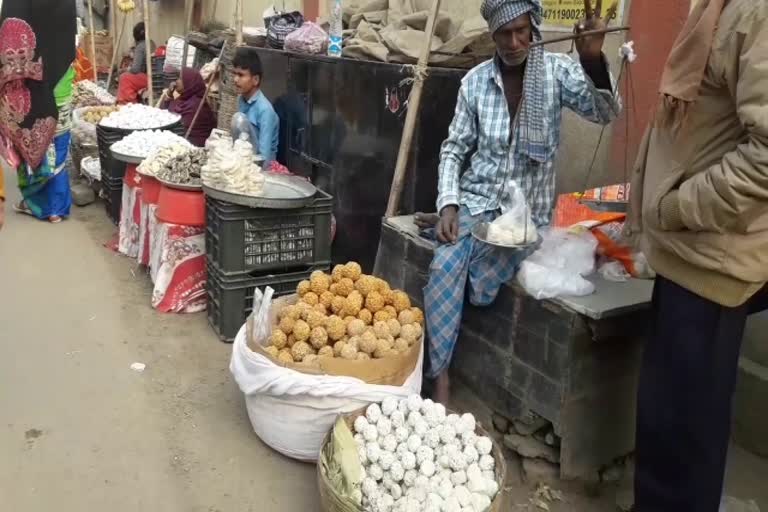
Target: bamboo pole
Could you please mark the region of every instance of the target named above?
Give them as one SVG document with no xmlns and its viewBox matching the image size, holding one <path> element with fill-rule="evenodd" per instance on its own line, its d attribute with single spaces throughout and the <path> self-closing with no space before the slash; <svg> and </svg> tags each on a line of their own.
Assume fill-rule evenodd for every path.
<svg viewBox="0 0 768 512">
<path fill-rule="evenodd" d="M 111 85 L 111 81 L 113 76 L 113 72 L 116 64 L 116 60 L 122 41 L 127 22 L 127 15 L 124 15 L 122 24 L 117 41 L 114 45 L 112 57 L 110 65 L 107 83 L 106 86 L 107 91 Z"/>
<path fill-rule="evenodd" d="M 98 83 L 98 75 L 97 60 L 95 46 L 95 39 L 96 35 L 94 27 L 93 9 L 93 5 L 92 0 L 88 0 L 89 29 L 90 33 L 90 43 L 92 55 L 93 63 L 92 61 L 93 69 L 93 79 L 94 83 Z"/>
<path fill-rule="evenodd" d="M 148 85 L 149 103 L 150 105 L 154 104 L 153 76 L 151 43 L 150 28 L 149 0 L 143 0 L 143 19 L 145 26 L 146 62 L 147 67 Z"/>
<path fill-rule="evenodd" d="M 180 70 L 187 66 L 188 48 L 189 50 L 188 37 L 191 30 L 194 7 L 194 0 L 185 0 L 186 18 L 185 24 L 184 41 L 183 51 L 181 64 L 180 66 Z"/>
<path fill-rule="evenodd" d="M 425 77 L 430 55 L 432 38 L 434 33 L 437 18 L 440 8 L 441 0 L 433 0 L 432 6 L 426 26 L 424 44 L 418 62 L 415 81 L 409 96 L 408 108 L 395 170 L 390 193 L 386 216 L 392 218 L 398 211 L 411 147 L 415 130 L 419 115 Z"/>
<path fill-rule="evenodd" d="M 236 31 L 236 42 L 237 46 L 243 46 L 243 0 L 236 0 L 236 11 L 235 15 Z"/>
<path fill-rule="evenodd" d="M 211 87 L 216 76 L 219 72 L 221 68 L 221 60 L 227 44 L 225 40 L 219 55 L 217 65 L 209 77 L 206 85 L 206 89 L 203 97 L 186 132 L 185 137 L 188 139 L 201 111 L 204 104 L 206 103 Z"/>
<path fill-rule="evenodd" d="M 117 44 L 116 38 L 117 36 L 117 12 L 118 10 L 116 6 L 116 0 L 110 0 L 110 16 L 111 20 L 110 33 L 112 37 L 113 46 Z"/>
</svg>

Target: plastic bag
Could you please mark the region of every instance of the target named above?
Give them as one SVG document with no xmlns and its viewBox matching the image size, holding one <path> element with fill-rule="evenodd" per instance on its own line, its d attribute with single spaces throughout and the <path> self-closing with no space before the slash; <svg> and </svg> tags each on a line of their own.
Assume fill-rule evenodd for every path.
<svg viewBox="0 0 768 512">
<path fill-rule="evenodd" d="M 583 278 L 595 272 L 595 251 L 598 242 L 591 233 L 573 234 L 564 230 L 552 229 L 542 231 L 542 245 L 537 251 L 523 262 L 517 276 L 518 281 L 530 295 L 540 300 L 563 296 L 585 296 L 594 292 L 594 285 Z"/>
<path fill-rule="evenodd" d="M 304 16 L 298 11 L 287 13 L 279 13 L 264 20 L 267 31 L 267 42 L 269 47 L 275 49 L 284 49 L 285 40 L 288 35 L 301 27 L 304 22 Z"/>
<path fill-rule="evenodd" d="M 537 242 L 538 234 L 531 217 L 531 213 L 522 189 L 513 181 L 509 181 L 504 202 L 502 206 L 502 215 L 493 221 L 488 227 L 487 237 L 489 242 L 504 245 L 522 245 Z"/>
<path fill-rule="evenodd" d="M 309 21 L 306 22 L 298 29 L 286 36 L 285 41 L 285 50 L 299 53 L 312 54 L 326 54 L 328 43 L 328 34 L 316 23 Z"/>
<path fill-rule="evenodd" d="M 289 457 L 313 463 L 317 461 L 323 440 L 340 414 L 348 414 L 387 397 L 403 398 L 421 392 L 423 357 L 423 343 L 420 351 L 417 364 L 402 386 L 389 386 L 368 384 L 357 378 L 303 373 L 278 365 L 266 356 L 251 350 L 247 342 L 247 328 L 259 335 L 255 338 L 265 345 L 271 330 L 271 305 L 271 291 L 268 287 L 265 293 L 255 289 L 254 300 L 254 312 L 248 326 L 243 326 L 234 341 L 230 369 L 245 398 L 248 415 L 255 433 L 268 445 L 277 451 Z"/>
</svg>

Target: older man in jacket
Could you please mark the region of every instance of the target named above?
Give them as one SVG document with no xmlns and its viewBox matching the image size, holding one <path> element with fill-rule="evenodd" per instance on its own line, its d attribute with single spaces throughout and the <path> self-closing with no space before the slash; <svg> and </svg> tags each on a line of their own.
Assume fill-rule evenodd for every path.
<svg viewBox="0 0 768 512">
<path fill-rule="evenodd" d="M 641 512 L 718 512 L 729 441 L 732 397 L 735 385 L 741 341 L 747 316 L 763 305 L 768 274 L 768 2 L 752 0 L 699 0 L 671 53 L 663 74 L 657 118 L 644 137 L 633 179 L 629 234 L 641 235 L 642 247 L 659 276 L 654 290 L 652 332 L 645 350 L 638 400 L 636 482 L 636 511 Z"/>
</svg>

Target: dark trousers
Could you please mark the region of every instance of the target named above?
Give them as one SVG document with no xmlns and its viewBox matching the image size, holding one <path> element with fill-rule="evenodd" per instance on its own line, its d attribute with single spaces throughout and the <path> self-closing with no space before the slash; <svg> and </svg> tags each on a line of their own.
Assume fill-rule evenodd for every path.
<svg viewBox="0 0 768 512">
<path fill-rule="evenodd" d="M 730 433 L 732 398 L 736 381 L 739 355 L 746 319 L 750 313 L 763 308 L 761 292 L 752 302 L 737 308 L 726 308 L 694 294 L 659 275 L 654 289 L 652 329 L 645 349 L 639 387 L 636 447 L 635 510 L 639 512 L 718 512 L 722 491 Z"/>
</svg>

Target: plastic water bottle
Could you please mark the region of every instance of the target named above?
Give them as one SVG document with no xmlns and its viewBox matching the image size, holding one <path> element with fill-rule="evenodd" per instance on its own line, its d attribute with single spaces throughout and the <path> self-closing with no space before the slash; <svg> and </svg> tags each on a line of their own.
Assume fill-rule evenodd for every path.
<svg viewBox="0 0 768 512">
<path fill-rule="evenodd" d="M 330 17 L 329 42 L 328 55 L 334 57 L 342 57 L 342 44 L 343 22 L 343 13 L 342 0 L 333 0 Z"/>
</svg>

